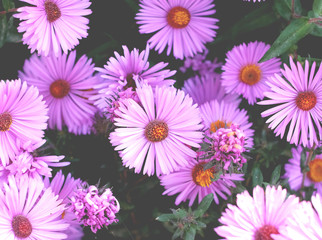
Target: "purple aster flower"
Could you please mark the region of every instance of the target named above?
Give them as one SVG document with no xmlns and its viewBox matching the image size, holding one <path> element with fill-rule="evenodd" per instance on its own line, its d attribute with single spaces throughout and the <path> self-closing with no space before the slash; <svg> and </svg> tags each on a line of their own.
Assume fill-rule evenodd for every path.
<svg viewBox="0 0 322 240">
<path fill-rule="evenodd" d="M 299 203 L 299 199 L 293 195 L 287 197 L 287 191 L 280 186 L 276 187 L 267 186 L 265 192 L 260 186 L 256 186 L 253 190 L 253 197 L 250 196 L 247 190 L 237 195 L 236 206 L 229 203 L 225 211 L 219 219 L 219 221 L 222 225 L 214 229 L 218 235 L 227 239 L 239 239 L 244 240 L 249 239 L 260 240 L 264 239 L 271 240 L 276 239 L 275 237 L 279 235 L 280 229 L 286 225 L 287 220 Z"/>
<path fill-rule="evenodd" d="M 265 122 L 270 123 L 268 127 L 274 130 L 276 136 L 280 135 L 282 139 L 288 125 L 287 141 L 296 145 L 301 144 L 305 147 L 309 145 L 318 144 L 322 137 L 322 63 L 315 75 L 316 65 L 314 61 L 309 72 L 309 62 L 305 60 L 305 65 L 304 69 L 298 61 L 296 66 L 291 57 L 290 58 L 290 68 L 284 63 L 284 70 L 281 70 L 284 78 L 276 74 L 272 77 L 268 83 L 271 88 L 263 94 L 270 99 L 257 103 L 263 105 L 268 105 L 279 104 L 261 113 L 262 117 L 272 116 Z"/>
<path fill-rule="evenodd" d="M 200 106 L 200 110 L 203 121 L 207 135 L 214 133 L 217 129 L 226 127 L 230 127 L 232 123 L 233 124 L 238 125 L 240 129 L 244 131 L 245 137 L 245 148 L 252 148 L 253 144 L 253 140 L 254 130 L 250 128 L 253 124 L 248 121 L 247 111 L 238 109 L 238 106 L 234 103 L 228 103 L 224 101 L 218 102 L 217 100 L 213 100 Z"/>
<path fill-rule="evenodd" d="M 321 195 L 317 194 L 311 198 L 311 202 L 306 201 L 302 201 L 297 208 L 292 211 L 292 217 L 289 218 L 287 225 L 280 230 L 280 236 L 275 240 L 291 240 L 295 239 L 308 240 L 320 240 L 322 235 L 322 199 Z"/>
<path fill-rule="evenodd" d="M 188 163 L 187 157 L 196 157 L 196 153 L 191 147 L 199 148 L 203 138 L 200 114 L 196 104 L 194 106 L 191 98 L 182 91 L 178 90 L 173 87 L 156 87 L 154 94 L 151 86 L 145 85 L 141 88 L 137 88 L 137 93 L 142 106 L 130 99 L 116 111 L 118 118 L 115 118 L 116 130 L 110 134 L 110 139 L 113 146 L 116 146 L 115 150 L 119 151 L 125 166 L 131 168 L 135 168 L 135 172 L 139 174 L 144 164 L 143 174 L 153 175 L 156 168 L 156 175 L 167 174 L 184 166 Z"/>
<path fill-rule="evenodd" d="M 75 194 L 71 198 L 71 205 L 70 209 L 76 216 L 78 221 L 85 226 L 90 226 L 92 231 L 95 233 L 104 226 L 106 227 L 111 224 L 118 221 L 115 214 L 119 213 L 120 207 L 119 202 L 113 195 L 111 189 L 105 188 L 100 190 L 95 186 L 85 186 L 84 184 L 83 188 L 78 189 Z"/>
<path fill-rule="evenodd" d="M 217 58 L 216 58 L 211 62 L 210 60 L 206 60 L 206 57 L 208 53 L 207 49 L 202 53 L 204 54 L 196 54 L 196 55 L 192 57 L 186 58 L 184 62 L 184 66 L 180 67 L 180 69 L 184 74 L 190 67 L 195 73 L 196 74 L 202 76 L 210 74 L 210 75 L 215 74 L 217 74 L 214 72 L 218 69 L 216 68 L 221 68 L 223 64 L 222 62 L 217 62 Z"/>
<path fill-rule="evenodd" d="M 69 132 L 76 134 L 90 134 L 94 120 L 94 116 L 98 109 L 93 105 L 93 101 L 88 99 L 97 92 L 92 88 L 99 80 L 94 74 L 94 63 L 84 55 L 75 62 L 76 56 L 76 52 L 72 51 L 69 55 L 63 54 L 56 58 L 55 56 L 47 57 L 38 57 L 34 55 L 24 63 L 23 72 L 19 71 L 19 76 L 30 85 L 38 87 L 39 91 L 44 97 L 44 99 L 49 107 L 49 128 L 54 129 L 62 130 L 63 126 L 67 126 Z"/>
<path fill-rule="evenodd" d="M 160 53 L 164 51 L 164 50 L 167 45 L 167 55 L 169 55 L 172 49 L 175 58 L 183 59 L 185 57 L 190 57 L 206 49 L 205 44 L 212 41 L 216 35 L 215 29 L 219 27 L 215 25 L 219 20 L 209 16 L 215 13 L 213 1 L 211 0 L 197 0 L 193 1 L 187 0 L 166 0 L 162 1 L 156 0 L 140 0 L 140 9 L 135 18 L 140 26 L 139 29 L 140 33 L 148 34 L 150 33 L 157 32 L 147 41 L 151 44 L 151 48 L 153 48 Z"/>
<path fill-rule="evenodd" d="M 28 178 L 23 181 L 16 181 L 12 175 L 0 190 L 0 235 L 2 239 L 38 239 L 55 240 L 66 239 L 67 235 L 63 233 L 69 226 L 61 216 L 65 208 L 65 204 L 62 204 L 62 200 L 58 200 L 58 196 L 53 193 L 50 188 L 46 189 L 45 190 L 43 182 Z"/>
<path fill-rule="evenodd" d="M 207 162 L 203 161 L 199 162 L 192 158 L 188 160 L 188 165 L 177 170 L 169 174 L 160 176 L 160 181 L 161 185 L 165 187 L 166 190 L 162 193 L 169 195 L 179 194 L 176 199 L 175 204 L 177 205 L 184 201 L 189 200 L 189 206 L 191 206 L 198 195 L 198 202 L 200 203 L 204 197 L 211 193 L 215 194 L 214 195 L 214 200 L 216 204 L 219 204 L 219 196 L 227 201 L 226 195 L 231 195 L 230 187 L 231 188 L 237 187 L 233 181 L 243 181 L 243 174 L 221 174 L 217 180 L 213 181 L 217 172 L 214 167 L 204 170 L 204 167 Z"/>
<path fill-rule="evenodd" d="M 0 169 L 1 178 L 5 178 L 2 180 L 4 181 L 11 175 L 15 177 L 15 178 L 19 178 L 25 176 L 32 178 L 36 178 L 41 181 L 41 176 L 45 176 L 50 177 L 52 176 L 51 171 L 53 170 L 49 167 L 62 167 L 66 166 L 70 164 L 69 162 L 60 162 L 65 156 L 41 156 L 40 150 L 41 151 L 40 147 L 47 141 L 43 140 L 36 144 L 31 144 L 31 142 L 28 142 L 21 146 L 19 151 L 14 157 L 10 159 L 9 163 L 5 166 L 1 166 Z"/>
<path fill-rule="evenodd" d="M 50 187 L 54 194 L 58 195 L 58 199 L 61 199 L 63 203 L 69 206 L 70 200 L 72 196 L 76 195 L 76 191 L 81 187 L 82 181 L 79 179 L 74 179 L 70 173 L 65 177 L 60 169 L 60 171 L 56 173 L 55 177 L 50 181 L 47 176 L 44 180 L 44 184 L 46 188 Z M 78 221 L 75 215 L 68 206 L 63 212 L 62 217 L 66 222 L 70 224 L 69 228 L 62 232 L 67 235 L 67 240 L 81 240 L 83 235 L 84 235 L 83 230 L 81 225 Z"/>
<path fill-rule="evenodd" d="M 285 173 L 283 178 L 287 178 L 291 189 L 297 191 L 301 188 L 302 181 L 303 177 L 303 173 L 301 171 L 301 157 L 302 147 L 300 146 L 296 148 L 292 148 L 292 157 L 289 161 L 289 163 L 285 164 Z M 319 194 L 322 194 L 322 154 L 316 155 L 314 159 L 308 164 L 310 169 L 307 173 L 304 180 L 304 186 L 309 186 L 313 184 Z"/>
<path fill-rule="evenodd" d="M 176 81 L 168 78 L 174 75 L 177 71 L 171 71 L 167 69 L 163 69 L 169 64 L 167 63 L 161 62 L 150 68 L 148 60 L 149 52 L 149 47 L 147 44 L 146 50 L 144 50 L 140 53 L 138 49 L 135 48 L 130 52 L 126 46 L 123 46 L 124 56 L 120 56 L 119 53 L 115 52 L 115 58 L 111 57 L 104 68 L 94 68 L 101 73 L 101 77 L 106 80 L 94 86 L 100 93 L 90 99 L 95 100 L 95 105 L 104 112 L 108 106 L 107 99 L 111 99 L 116 93 L 125 95 L 128 93 L 121 93 L 129 90 L 135 91 L 137 85 L 137 81 L 141 84 L 148 84 L 155 88 L 155 86 L 172 86 Z"/>
<path fill-rule="evenodd" d="M 243 131 L 238 128 L 233 122 L 229 128 L 218 128 L 215 132 L 211 134 L 212 143 L 212 147 L 214 152 L 213 158 L 218 161 L 225 163 L 223 169 L 228 170 L 229 166 L 233 163 L 237 164 L 239 169 L 247 160 L 241 155 L 245 150 L 244 145 L 245 139 L 245 135 Z"/>
<path fill-rule="evenodd" d="M 44 131 L 47 127 L 48 114 L 48 109 L 43 98 L 39 93 L 38 89 L 34 86 L 28 87 L 26 83 L 22 83 L 20 79 L 12 81 L 0 81 L 0 155 L 0 159 L 3 166 L 5 166 L 9 163 L 9 159 L 14 157 L 19 152 L 20 146 L 17 142 L 23 144 L 29 141 L 36 144 L 41 141 L 44 135 Z"/>
<path fill-rule="evenodd" d="M 261 99 L 265 98 L 263 92 L 267 91 L 269 87 L 266 82 L 269 77 L 276 73 L 280 73 L 280 65 L 281 63 L 279 58 L 273 58 L 261 63 L 257 63 L 271 46 L 261 42 L 254 41 L 247 44 L 244 43 L 238 46 L 236 46 L 226 54 L 226 62 L 222 69 L 223 70 L 222 77 L 222 84 L 227 93 L 237 93 L 247 99 L 249 104 L 253 105 L 256 101 L 257 98 Z"/>
<path fill-rule="evenodd" d="M 83 16 L 91 14 L 91 10 L 87 9 L 92 3 L 88 0 L 71 0 L 67 1 L 63 0 L 39 0 L 35 1 L 25 0 L 19 0 L 30 4 L 33 6 L 26 6 L 18 8 L 19 13 L 14 15 L 15 17 L 20 19 L 21 21 L 18 28 L 18 32 L 24 32 L 23 37 L 23 43 L 28 45 L 32 54 L 36 49 L 39 55 L 51 55 L 53 52 L 57 57 L 60 53 L 62 48 L 65 54 L 79 44 L 79 39 L 87 37 L 88 33 L 87 34 L 89 20 Z"/>
<path fill-rule="evenodd" d="M 228 103 L 235 103 L 237 107 L 241 100 L 237 94 L 226 94 L 222 86 L 220 81 L 221 75 L 213 73 L 214 74 L 209 74 L 201 76 L 202 77 L 197 76 L 197 75 L 185 81 L 182 90 L 190 96 L 192 97 L 193 101 L 199 105 L 201 105 L 206 102 L 213 100 L 221 101 L 225 101 Z"/>
</svg>

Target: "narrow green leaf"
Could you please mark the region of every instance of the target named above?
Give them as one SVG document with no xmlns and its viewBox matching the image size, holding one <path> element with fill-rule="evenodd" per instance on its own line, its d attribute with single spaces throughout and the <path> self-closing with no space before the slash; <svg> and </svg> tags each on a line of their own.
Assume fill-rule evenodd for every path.
<svg viewBox="0 0 322 240">
<path fill-rule="evenodd" d="M 253 187 L 258 186 L 256 185 L 260 185 L 261 187 L 263 180 L 263 175 L 259 167 L 260 166 L 257 166 L 253 168 L 252 181 Z"/>
<path fill-rule="evenodd" d="M 172 214 L 163 214 L 156 218 L 157 221 L 163 222 L 167 222 L 171 220 L 176 219 L 176 217 Z"/>
<path fill-rule="evenodd" d="M 322 0 L 314 0 L 313 4 L 313 8 L 312 9 L 315 15 L 315 17 L 317 17 L 322 16 Z"/>
<path fill-rule="evenodd" d="M 292 6 L 292 0 L 275 0 L 273 5 L 273 9 L 282 17 L 287 20 L 290 20 L 291 18 L 292 12 L 291 14 Z M 302 11 L 302 8 L 300 0 L 295 0 L 294 6 L 294 10 L 295 14 L 300 15 L 301 15 Z"/>
<path fill-rule="evenodd" d="M 177 229 L 174 233 L 172 237 L 172 240 L 174 240 L 178 238 L 178 237 L 182 237 L 183 233 L 183 230 L 179 228 L 177 228 Z"/>
<path fill-rule="evenodd" d="M 298 19 L 296 19 L 291 22 L 281 33 L 272 45 L 270 49 L 266 52 L 259 62 L 263 62 L 275 57 L 279 56 L 288 50 L 291 46 L 295 44 L 301 39 L 311 32 L 314 26 L 313 24 L 308 22 L 308 19 L 302 18 Z"/>
<path fill-rule="evenodd" d="M 196 233 L 196 229 L 194 227 L 190 227 L 186 232 L 185 235 L 184 240 L 194 240 L 195 238 Z"/>
<path fill-rule="evenodd" d="M 203 228 L 206 228 L 207 225 L 204 223 L 200 221 L 198 221 L 197 220 L 196 225 L 199 229 Z"/>
<path fill-rule="evenodd" d="M 3 46 L 6 40 L 7 32 L 7 22 L 6 15 L 2 15 L 1 17 L 0 15 L 0 49 Z"/>
<path fill-rule="evenodd" d="M 10 9 L 15 8 L 15 5 L 13 1 L 11 0 L 2 0 L 2 4 L 4 8 L 5 11 L 8 11 Z"/>
<path fill-rule="evenodd" d="M 273 185 L 275 185 L 278 181 L 280 178 L 281 169 L 281 165 L 277 165 L 279 166 L 275 166 L 277 167 L 273 170 L 270 183 Z"/>
<path fill-rule="evenodd" d="M 187 212 L 183 209 L 177 209 L 173 214 L 176 218 L 181 219 L 187 216 Z"/>
<path fill-rule="evenodd" d="M 203 199 L 196 210 L 195 209 L 194 214 L 195 218 L 198 218 L 203 216 L 206 211 L 207 211 L 211 204 L 213 200 L 213 194 L 211 194 L 213 193 L 209 194 L 205 197 Z"/>
</svg>

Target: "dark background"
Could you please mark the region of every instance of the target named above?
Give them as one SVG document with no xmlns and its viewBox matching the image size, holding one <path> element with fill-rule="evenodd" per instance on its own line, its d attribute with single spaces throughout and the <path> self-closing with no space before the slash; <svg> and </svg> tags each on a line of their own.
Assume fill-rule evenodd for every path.
<svg viewBox="0 0 322 240">
<path fill-rule="evenodd" d="M 109 227 L 109 230 L 101 230 L 96 235 L 92 234 L 88 228 L 84 229 L 86 235 L 83 239 L 103 239 L 160 240 L 171 239 L 171 234 L 162 224 L 154 219 L 162 213 L 170 213 L 170 208 L 177 208 L 174 204 L 175 196 L 171 197 L 162 195 L 163 189 L 155 176 L 149 178 L 140 174 L 134 174 L 132 170 L 123 168 L 120 159 L 109 143 L 107 131 L 100 132 L 96 135 L 84 136 L 75 136 L 66 132 L 47 131 L 46 135 L 49 141 L 55 148 L 55 153 L 65 155 L 67 160 L 72 161 L 71 165 L 63 169 L 64 173 L 72 172 L 73 176 L 87 181 L 91 184 L 96 184 L 100 179 L 101 185 L 106 184 L 113 188 L 113 192 L 120 201 L 121 209 L 119 215 L 120 223 Z M 86 54 L 93 59 L 97 67 L 103 67 L 109 57 L 114 56 L 114 50 L 123 55 L 122 45 L 127 45 L 129 49 L 137 48 L 141 50 L 145 49 L 146 41 L 153 35 L 139 35 L 138 27 L 134 20 L 136 11 L 129 6 L 125 0 L 93 0 L 91 7 L 93 13 L 89 16 L 90 26 L 88 38 L 80 40 L 80 44 L 76 48 L 78 55 Z M 276 22 L 266 27 L 239 35 L 234 39 L 227 39 L 221 42 L 208 44 L 209 50 L 208 59 L 212 60 L 215 57 L 224 62 L 226 52 L 235 45 L 256 40 L 272 44 L 282 29 L 288 23 L 283 19 L 279 18 Z M 216 0 L 216 12 L 214 16 L 219 19 L 217 37 L 228 33 L 230 28 L 244 16 L 254 10 L 266 6 L 271 6 L 272 0 L 260 3 L 244 2 L 240 0 Z M 30 57 L 30 53 L 26 45 L 19 43 L 6 43 L 0 50 L 0 79 L 17 79 L 17 70 L 21 70 L 25 59 Z M 304 56 L 321 58 L 321 39 L 310 35 L 299 42 L 298 53 Z M 155 63 L 160 61 L 169 62 L 168 68 L 176 70 L 183 65 L 183 61 L 174 59 L 172 55 L 168 56 L 164 52 L 160 55 L 151 49 L 149 61 Z M 213 221 L 208 224 L 204 238 L 199 237 L 195 239 L 217 239 L 213 229 L 218 223 Z M 175 76 L 179 87 L 186 77 L 179 71 Z M 311 9 L 313 0 L 301 1 L 304 8 Z M 224 205 L 216 206 L 213 202 L 211 210 L 220 212 Z M 254 106 L 252 118 L 256 120 L 259 115 L 258 110 Z M 99 128 L 104 129 L 105 125 L 99 123 Z M 16 6 L 23 6 L 22 2 L 17 2 Z M 14 23 L 18 25 L 17 18 Z M 188 206 L 184 203 L 183 208 Z"/>
</svg>

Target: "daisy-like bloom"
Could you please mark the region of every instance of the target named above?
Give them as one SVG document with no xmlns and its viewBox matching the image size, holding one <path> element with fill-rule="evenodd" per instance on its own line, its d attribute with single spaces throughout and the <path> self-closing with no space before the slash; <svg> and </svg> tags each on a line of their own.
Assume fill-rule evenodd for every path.
<svg viewBox="0 0 322 240">
<path fill-rule="evenodd" d="M 85 226 L 90 226 L 92 231 L 95 233 L 104 226 L 106 227 L 111 224 L 119 220 L 115 218 L 120 209 L 119 201 L 113 196 L 111 189 L 107 188 L 101 189 L 100 190 L 95 186 L 85 186 L 84 184 L 83 188 L 79 188 L 76 192 L 71 198 L 71 205 L 70 210 L 75 213 L 77 220 Z"/>
<path fill-rule="evenodd" d="M 299 199 L 293 195 L 291 195 L 287 198 L 287 191 L 280 186 L 276 187 L 267 186 L 265 191 L 260 186 L 256 186 L 253 190 L 253 197 L 251 197 L 247 190 L 237 195 L 236 206 L 229 203 L 225 211 L 219 219 L 219 221 L 222 225 L 214 229 L 217 234 L 225 239 L 258 240 L 271 240 L 276 239 L 275 237 L 279 235 L 279 230 L 286 225 L 287 220 L 299 203 Z"/>
<path fill-rule="evenodd" d="M 172 86 L 176 81 L 168 78 L 174 75 L 177 71 L 171 71 L 167 69 L 164 69 L 169 63 L 160 62 L 149 69 L 148 55 L 149 57 L 149 47 L 147 44 L 146 50 L 144 50 L 140 53 L 138 49 L 135 48 L 130 52 L 127 46 L 123 46 L 124 56 L 120 56 L 119 53 L 115 52 L 115 58 L 111 57 L 103 68 L 94 68 L 99 72 L 101 77 L 105 80 L 93 87 L 99 91 L 99 93 L 91 98 L 95 101 L 95 105 L 104 112 L 106 112 L 107 103 L 106 99 L 110 99 L 114 94 L 129 95 L 122 92 L 131 90 L 134 92 L 137 86 L 136 81 L 137 81 L 141 84 L 146 83 L 154 87 L 157 86 Z"/>
<path fill-rule="evenodd" d="M 135 172 L 139 174 L 144 164 L 143 174 L 153 175 L 156 169 L 156 175 L 167 174 L 175 170 L 178 170 L 180 166 L 185 166 L 188 162 L 188 157 L 196 157 L 196 153 L 191 147 L 199 148 L 202 141 L 203 135 L 201 131 L 202 127 L 200 114 L 196 104 L 193 105 L 192 99 L 181 90 L 177 90 L 173 87 L 156 87 L 154 94 L 152 87 L 147 84 L 137 89 L 137 94 L 142 106 L 130 99 L 116 111 L 118 118 L 115 118 L 115 131 L 110 134 L 110 139 L 113 146 L 116 146 L 115 150 L 119 151 L 125 166 L 131 168 L 135 168 Z"/>
<path fill-rule="evenodd" d="M 29 142 L 25 143 L 20 149 L 18 153 L 12 158 L 11 157 L 9 163 L 5 166 L 0 166 L 0 173 L 2 178 L 6 178 L 12 174 L 15 178 L 26 177 L 35 178 L 41 181 L 41 176 L 45 176 L 50 177 L 52 176 L 51 171 L 53 170 L 49 167 L 62 167 L 66 166 L 70 164 L 69 162 L 60 162 L 65 156 L 40 156 L 39 149 L 47 140 L 43 140 L 36 144 L 32 144 Z"/>
<path fill-rule="evenodd" d="M 167 55 L 169 55 L 172 49 L 175 58 L 183 59 L 185 57 L 190 57 L 206 49 L 205 44 L 212 41 L 216 35 L 215 29 L 219 27 L 215 25 L 219 20 L 209 16 L 215 13 L 213 1 L 211 0 L 197 0 L 193 1 L 187 0 L 166 0 L 162 1 L 158 0 L 141 0 L 140 5 L 140 9 L 135 18 L 140 26 L 139 29 L 140 33 L 147 34 L 157 32 L 147 41 L 151 44 L 151 48 L 153 48 L 160 53 L 164 51 L 164 50 L 167 45 Z"/>
<path fill-rule="evenodd" d="M 185 81 L 182 90 L 190 96 L 192 97 L 193 101 L 199 105 L 201 105 L 206 102 L 210 102 L 211 100 L 224 101 L 228 103 L 235 103 L 237 107 L 241 100 L 237 94 L 226 94 L 221 84 L 220 79 L 221 78 L 220 74 L 207 74 L 200 77 L 197 75 Z"/>
<path fill-rule="evenodd" d="M 67 2 L 64 0 L 39 0 L 35 1 L 25 0 L 19 0 L 30 4 L 33 6 L 24 6 L 17 9 L 19 13 L 14 15 L 15 17 L 20 19 L 21 21 L 18 27 L 18 32 L 24 32 L 22 40 L 25 45 L 26 43 L 33 53 L 36 49 L 39 55 L 45 55 L 45 56 L 53 54 L 58 56 L 62 49 L 66 53 L 77 45 L 79 44 L 79 39 L 87 37 L 88 33 L 87 34 L 89 20 L 83 16 L 91 14 L 91 10 L 87 9 L 92 3 L 88 0 L 70 0 Z"/>
<path fill-rule="evenodd" d="M 299 61 L 296 66 L 291 57 L 290 58 L 290 68 L 284 63 L 284 70 L 281 70 L 284 78 L 276 74 L 272 77 L 268 83 L 271 88 L 263 94 L 270 100 L 265 100 L 257 103 L 263 105 L 270 105 L 279 104 L 261 113 L 262 117 L 272 116 L 265 122 L 270 123 L 268 127 L 274 130 L 276 136 L 280 135 L 282 139 L 286 129 L 288 127 L 287 141 L 296 145 L 301 144 L 305 147 L 309 145 L 318 144 L 322 137 L 322 63 L 315 75 L 316 65 L 314 61 L 309 71 L 309 62 L 305 60 L 305 65 L 304 70 Z"/>
<path fill-rule="evenodd" d="M 63 233 L 69 226 L 61 216 L 65 208 L 65 204 L 62 204 L 62 200 L 58 200 L 58 196 L 54 194 L 50 188 L 46 189 L 45 190 L 43 182 L 32 179 L 27 179 L 23 181 L 17 181 L 11 176 L 8 180 L 8 184 L 4 184 L 0 191 L 0 222 L 0 234 L 2 239 L 42 239 L 55 240 L 66 239 L 67 235 Z"/>
<path fill-rule="evenodd" d="M 76 56 L 76 52 L 72 51 L 69 55 L 63 54 L 57 58 L 54 56 L 46 57 L 33 55 L 30 59 L 24 62 L 23 72 L 19 71 L 19 76 L 30 85 L 38 87 L 39 91 L 43 96 L 49 108 L 49 128 L 54 129 L 62 130 L 63 126 L 67 126 L 69 132 L 76 134 L 87 134 L 91 133 L 95 113 L 97 112 L 97 108 L 93 105 L 93 101 L 88 99 L 97 93 L 92 87 L 100 80 L 94 74 L 94 63 L 84 55 L 75 62 Z"/>
<path fill-rule="evenodd" d="M 255 41 L 247 44 L 244 43 L 238 46 L 236 46 L 226 54 L 226 62 L 222 68 L 223 71 L 222 76 L 222 84 L 227 93 L 237 93 L 247 99 L 249 104 L 253 105 L 257 100 L 257 98 L 261 99 L 265 98 L 263 92 L 267 91 L 269 87 L 266 82 L 269 77 L 280 72 L 280 65 L 281 63 L 279 58 L 273 58 L 262 63 L 258 63 L 270 46 L 262 42 Z"/>
<path fill-rule="evenodd" d="M 322 235 L 322 195 L 317 194 L 311 198 L 311 202 L 306 201 L 302 201 L 296 209 L 292 211 L 293 213 L 291 218 L 289 218 L 287 226 L 286 226 L 280 230 L 280 236 L 275 240 L 291 240 L 295 239 L 308 240 L 320 240 Z"/>
<path fill-rule="evenodd" d="M 175 204 L 177 205 L 184 201 L 189 200 L 189 206 L 193 206 L 192 205 L 198 195 L 198 202 L 200 203 L 204 197 L 211 193 L 215 194 L 214 195 L 214 200 L 217 205 L 219 201 L 218 195 L 219 196 L 227 201 L 227 195 L 231 195 L 230 188 L 236 188 L 234 181 L 243 181 L 243 174 L 236 174 L 236 173 L 221 175 L 217 180 L 213 181 L 211 180 L 215 177 L 216 173 L 215 166 L 204 171 L 204 167 L 207 162 L 203 161 L 197 161 L 191 158 L 188 162 L 187 166 L 183 167 L 178 170 L 166 175 L 160 175 L 160 181 L 161 185 L 166 189 L 162 194 L 172 195 L 179 194 L 176 199 Z"/>
<path fill-rule="evenodd" d="M 5 166 L 9 163 L 9 159 L 14 157 L 19 151 L 21 147 L 17 144 L 17 140 L 23 144 L 29 141 L 33 143 L 41 142 L 44 135 L 44 131 L 47 127 L 48 114 L 48 109 L 43 98 L 39 93 L 38 89 L 34 86 L 28 87 L 26 83 L 22 83 L 20 79 L 12 81 L 0 81 L 0 157 L 2 165 Z"/>
<path fill-rule="evenodd" d="M 248 118 L 247 113 L 243 108 L 241 111 L 235 103 L 228 103 L 224 101 L 218 102 L 217 100 L 213 100 L 200 106 L 200 110 L 206 132 L 209 136 L 213 133 L 215 133 L 217 129 L 222 128 L 226 126 L 229 127 L 233 124 L 237 125 L 243 131 L 245 135 L 245 143 L 244 148 L 251 148 L 253 145 L 253 140 L 254 130 L 250 128 L 252 125 L 252 123 L 248 122 Z"/>
<path fill-rule="evenodd" d="M 287 178 L 291 189 L 297 191 L 301 188 L 302 181 L 303 177 L 303 173 L 301 171 L 301 157 L 302 147 L 300 146 L 296 148 L 292 148 L 292 157 L 294 158 L 289 159 L 289 163 L 285 164 L 285 173 L 283 178 Z M 322 194 L 322 154 L 316 155 L 314 159 L 309 163 L 309 171 L 306 175 L 304 181 L 304 186 L 314 185 L 314 186 L 319 194 Z"/>
<path fill-rule="evenodd" d="M 81 240 L 83 235 L 84 235 L 83 230 L 81 224 L 77 220 L 75 215 L 68 206 L 69 206 L 71 197 L 75 195 L 77 190 L 81 187 L 82 181 L 79 179 L 74 179 L 70 173 L 65 177 L 60 169 L 60 171 L 56 173 L 55 177 L 50 181 L 47 176 L 44 180 L 44 184 L 46 188 L 50 187 L 54 194 L 58 195 L 58 199 L 61 199 L 63 203 L 67 205 L 67 209 L 65 209 L 62 215 L 63 219 L 70 224 L 69 228 L 62 232 L 67 235 L 67 240 Z"/>
</svg>

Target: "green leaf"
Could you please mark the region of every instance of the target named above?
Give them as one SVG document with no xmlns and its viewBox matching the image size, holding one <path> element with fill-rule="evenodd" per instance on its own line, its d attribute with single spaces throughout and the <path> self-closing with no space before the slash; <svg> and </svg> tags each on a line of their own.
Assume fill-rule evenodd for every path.
<svg viewBox="0 0 322 240">
<path fill-rule="evenodd" d="M 179 228 L 177 228 L 177 229 L 174 233 L 172 237 L 172 240 L 174 240 L 178 238 L 178 237 L 182 237 L 183 233 L 183 230 Z"/>
<path fill-rule="evenodd" d="M 213 196 L 214 197 L 212 193 L 209 194 L 205 197 L 203 199 L 196 210 L 195 209 L 194 214 L 195 218 L 198 218 L 203 216 L 206 211 L 207 211 L 211 204 L 213 200 Z"/>
<path fill-rule="evenodd" d="M 156 218 L 157 221 L 164 222 L 168 222 L 168 221 L 176 219 L 176 217 L 172 214 L 163 214 Z"/>
<path fill-rule="evenodd" d="M 292 0 L 275 0 L 274 2 L 273 9 L 282 17 L 287 20 L 290 20 L 291 18 L 292 12 L 291 14 L 292 4 Z M 294 10 L 295 14 L 300 15 L 301 15 L 302 11 L 302 8 L 300 0 L 295 0 L 294 6 Z"/>
<path fill-rule="evenodd" d="M 15 8 L 15 5 L 13 1 L 11 0 L 2 0 L 2 4 L 4 8 L 5 11 L 8 11 L 10 9 Z"/>
<path fill-rule="evenodd" d="M 322 27 L 320 27 L 317 25 L 316 24 L 310 34 L 314 36 L 321 37 L 322 37 Z"/>
<path fill-rule="evenodd" d="M 312 9 L 315 15 L 315 17 L 317 17 L 322 16 L 322 0 L 314 0 L 313 4 L 313 8 Z"/>
<path fill-rule="evenodd" d="M 252 181 L 253 187 L 258 186 L 256 185 L 260 185 L 261 187 L 263 180 L 263 175 L 259 167 L 260 166 L 257 166 L 253 168 Z"/>
<path fill-rule="evenodd" d="M 174 212 L 173 213 L 173 214 L 176 218 L 181 219 L 187 216 L 187 212 L 183 209 L 178 209 Z"/>
<path fill-rule="evenodd" d="M 284 53 L 292 46 L 298 42 L 301 39 L 311 32 L 314 26 L 313 24 L 308 22 L 308 19 L 304 18 L 299 18 L 301 19 L 296 19 L 291 22 L 281 33 L 272 45 L 270 49 L 266 52 L 259 62 L 263 62 L 275 57 L 279 56 Z"/>
<path fill-rule="evenodd" d="M 22 34 L 20 33 L 18 33 L 17 28 L 16 28 L 13 23 L 14 19 L 11 15 L 7 24 L 7 31 L 6 42 L 17 43 L 22 41 Z"/>
<path fill-rule="evenodd" d="M 184 240 L 194 240 L 195 238 L 196 233 L 196 229 L 194 227 L 190 227 L 186 232 L 185 235 Z"/>
<path fill-rule="evenodd" d="M 2 15 L 1 17 L 0 15 L 0 49 L 3 46 L 6 40 L 7 32 L 7 22 L 6 15 Z"/>
<path fill-rule="evenodd" d="M 199 229 L 203 228 L 206 228 L 207 225 L 204 223 L 200 221 L 198 221 L 197 220 L 196 225 Z"/>
<path fill-rule="evenodd" d="M 273 170 L 270 183 L 273 185 L 275 185 L 278 181 L 280 178 L 281 169 L 281 165 L 277 165 L 275 169 Z"/>
</svg>

